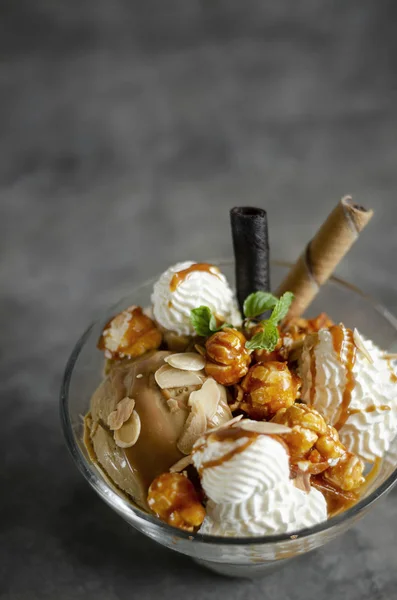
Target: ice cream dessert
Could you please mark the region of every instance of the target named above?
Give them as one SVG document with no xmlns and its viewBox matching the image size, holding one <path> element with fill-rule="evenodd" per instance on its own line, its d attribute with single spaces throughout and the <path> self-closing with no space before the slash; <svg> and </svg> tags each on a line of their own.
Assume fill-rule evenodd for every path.
<svg viewBox="0 0 397 600">
<path fill-rule="evenodd" d="M 259 278 L 250 286 L 243 260 L 239 260 L 238 303 L 230 285 L 218 266 L 204 263 L 181 262 L 167 269 L 154 284 L 149 307 L 130 306 L 107 322 L 97 345 L 105 357 L 105 376 L 91 399 L 90 409 L 85 418 L 85 444 L 91 460 L 119 493 L 166 524 L 194 533 L 227 537 L 250 537 L 280 534 L 298 534 L 349 508 L 358 501 L 366 481 L 367 465 L 384 455 L 397 431 L 397 378 L 391 358 L 356 331 L 334 323 L 325 313 L 308 320 L 297 314 L 306 301 L 287 290 L 275 295 L 261 288 Z M 313 298 L 312 273 L 302 288 Z"/>
</svg>

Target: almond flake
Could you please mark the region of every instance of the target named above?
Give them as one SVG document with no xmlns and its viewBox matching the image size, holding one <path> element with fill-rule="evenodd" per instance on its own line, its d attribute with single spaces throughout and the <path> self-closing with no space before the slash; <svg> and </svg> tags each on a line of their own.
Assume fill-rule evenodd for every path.
<svg viewBox="0 0 397 600">
<path fill-rule="evenodd" d="M 135 400 L 128 397 L 126 397 L 119 401 L 116 407 L 116 410 L 112 411 L 108 416 L 107 423 L 111 430 L 117 430 L 121 428 L 123 424 L 129 419 L 133 412 L 135 404 Z"/>
<path fill-rule="evenodd" d="M 184 353 L 178 353 L 168 356 L 163 360 L 167 363 L 173 367 L 179 369 L 186 371 L 199 371 L 203 369 L 205 365 L 205 359 L 200 354 L 193 352 L 188 352 Z"/>
<path fill-rule="evenodd" d="M 189 455 L 184 457 L 171 466 L 169 470 L 171 472 L 180 472 L 187 468 L 188 466 L 192 464 L 192 456 L 190 453 Z"/>
<path fill-rule="evenodd" d="M 365 345 L 365 343 L 363 339 L 356 328 L 354 328 L 353 334 L 353 338 L 355 345 L 367 359 L 371 365 L 374 363 L 373 359 Z"/>
<path fill-rule="evenodd" d="M 232 412 L 227 401 L 228 397 L 227 395 L 226 388 L 220 384 L 216 382 L 216 384 L 220 393 L 220 400 L 218 404 L 217 411 L 209 421 L 208 419 L 208 426 L 212 428 L 221 426 L 223 424 L 230 421 L 233 417 Z"/>
<path fill-rule="evenodd" d="M 201 404 L 204 410 L 207 420 L 211 420 L 213 418 L 217 411 L 220 400 L 220 391 L 216 382 L 213 378 L 210 378 L 205 381 L 203 385 L 199 390 L 191 392 L 188 403 L 192 408 L 196 404 Z"/>
<path fill-rule="evenodd" d="M 235 426 L 240 421 L 243 419 L 243 415 L 240 415 L 233 418 L 219 426 L 208 430 L 207 433 L 213 433 L 226 428 Z"/>
<path fill-rule="evenodd" d="M 311 489 L 310 480 L 310 474 L 306 473 L 298 473 L 296 477 L 293 479 L 293 483 L 295 487 L 307 493 L 310 493 Z"/>
<path fill-rule="evenodd" d="M 261 421 L 257 421 L 243 420 L 238 423 L 238 427 L 246 430 L 255 432 L 263 434 L 275 435 L 280 434 L 285 434 L 291 432 L 291 428 L 281 424 L 269 422 Z"/>
<path fill-rule="evenodd" d="M 138 413 L 134 410 L 128 421 L 125 422 L 122 427 L 114 432 L 114 439 L 117 445 L 122 448 L 128 448 L 133 446 L 137 441 L 139 437 L 141 429 L 141 422 Z"/>
<path fill-rule="evenodd" d="M 184 430 L 178 441 L 177 446 L 180 451 L 184 454 L 190 454 L 193 446 L 197 439 L 205 433 L 207 426 L 207 420 L 204 408 L 201 404 L 195 403 L 186 421 Z"/>
<path fill-rule="evenodd" d="M 206 350 L 204 346 L 197 344 L 195 344 L 194 347 L 195 349 L 201 356 L 206 357 Z"/>
<path fill-rule="evenodd" d="M 185 387 L 193 385 L 199 385 L 202 383 L 202 379 L 197 374 L 193 372 L 176 369 L 166 364 L 161 367 L 156 371 L 154 376 L 157 383 L 161 389 L 179 387 Z"/>
<path fill-rule="evenodd" d="M 387 353 L 382 356 L 383 359 L 388 360 L 397 360 L 397 353 Z"/>
</svg>

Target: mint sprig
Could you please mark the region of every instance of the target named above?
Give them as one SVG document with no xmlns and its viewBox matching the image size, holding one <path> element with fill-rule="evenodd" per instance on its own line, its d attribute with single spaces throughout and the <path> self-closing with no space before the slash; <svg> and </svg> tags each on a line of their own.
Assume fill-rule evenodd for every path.
<svg viewBox="0 0 397 600">
<path fill-rule="evenodd" d="M 287 314 L 293 300 L 294 296 L 291 292 L 286 292 L 277 301 L 269 318 L 269 319 L 261 321 L 262 330 L 253 336 L 250 340 L 246 342 L 246 348 L 250 350 L 259 349 L 264 349 L 271 353 L 276 348 L 279 337 L 279 333 L 277 325 L 284 319 Z"/>
<path fill-rule="evenodd" d="M 294 296 L 291 292 L 286 292 L 278 299 L 270 293 L 259 291 L 249 295 L 243 305 L 244 315 L 247 320 L 254 319 L 267 310 L 273 309 L 269 319 L 258 322 L 262 327 L 261 331 L 254 335 L 250 340 L 246 342 L 246 348 L 250 350 L 259 349 L 264 349 L 271 352 L 276 348 L 279 337 L 278 324 L 284 319 L 287 314 L 293 300 Z M 190 318 L 193 327 L 199 336 L 208 337 L 226 327 L 234 327 L 226 322 L 219 325 L 217 320 L 208 306 L 203 305 L 197 308 L 192 309 Z"/>
<path fill-rule="evenodd" d="M 244 314 L 246 318 L 254 318 L 259 316 L 268 310 L 273 309 L 276 305 L 278 300 L 275 296 L 268 292 L 259 291 L 252 293 L 245 299 L 243 307 Z"/>
<path fill-rule="evenodd" d="M 200 336 L 207 337 L 220 330 L 226 327 L 231 327 L 231 325 L 224 323 L 218 326 L 217 321 L 215 317 L 212 313 L 209 307 L 203 305 L 199 307 L 191 310 L 191 317 L 190 315 L 191 322 L 196 332 Z"/>
</svg>

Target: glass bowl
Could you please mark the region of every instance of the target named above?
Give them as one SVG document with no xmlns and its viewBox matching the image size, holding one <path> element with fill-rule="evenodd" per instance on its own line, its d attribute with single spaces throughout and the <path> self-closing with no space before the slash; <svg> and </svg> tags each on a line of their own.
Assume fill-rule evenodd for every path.
<svg viewBox="0 0 397 600">
<path fill-rule="evenodd" d="M 90 484 L 105 502 L 131 525 L 160 544 L 194 558 L 199 563 L 221 574 L 236 577 L 251 577 L 260 576 L 282 565 L 293 558 L 308 552 L 332 540 L 352 526 L 385 494 L 391 490 L 397 479 L 397 439 L 382 460 L 376 474 L 371 480 L 358 503 L 343 513 L 314 527 L 286 534 L 254 538 L 227 538 L 187 533 L 161 522 L 154 516 L 143 511 L 105 479 L 89 458 L 83 443 L 83 415 L 88 411 L 91 396 L 101 380 L 103 368 L 103 354 L 95 347 L 103 327 L 110 317 L 132 304 L 148 306 L 154 279 L 131 291 L 130 295 L 111 308 L 101 319 L 90 326 L 77 343 L 66 366 L 60 397 L 61 418 L 67 445 L 79 469 Z M 395 353 L 397 349 L 397 320 L 385 309 L 351 285 L 333 277 L 323 288 L 309 310 L 312 316 L 325 311 L 337 322 L 342 321 L 348 326 L 354 326 L 384 349 Z M 272 263 L 272 281 L 274 289 L 287 273 L 288 263 Z M 215 261 L 232 284 L 234 280 L 234 267 L 231 261 Z"/>
</svg>

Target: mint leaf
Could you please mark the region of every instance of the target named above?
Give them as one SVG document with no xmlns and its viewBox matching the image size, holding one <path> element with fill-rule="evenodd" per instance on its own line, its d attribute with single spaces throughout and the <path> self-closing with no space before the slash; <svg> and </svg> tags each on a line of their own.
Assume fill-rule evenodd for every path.
<svg viewBox="0 0 397 600">
<path fill-rule="evenodd" d="M 219 330 L 215 316 L 210 312 L 211 318 L 210 316 L 209 325 L 210 332 L 215 332 Z M 209 308 L 208 310 L 210 310 Z"/>
<path fill-rule="evenodd" d="M 268 320 L 263 322 L 263 330 L 254 335 L 250 340 L 246 342 L 246 348 L 250 350 L 259 349 L 264 349 L 270 352 L 274 350 L 277 344 L 279 337 L 279 333 L 276 325 L 272 321 Z"/>
<path fill-rule="evenodd" d="M 291 292 L 285 292 L 280 298 L 277 302 L 269 319 L 274 325 L 276 325 L 285 318 L 288 312 L 292 302 L 294 298 L 294 294 Z"/>
<path fill-rule="evenodd" d="M 215 317 L 212 313 L 209 307 L 203 305 L 197 308 L 191 310 L 191 314 L 190 316 L 191 322 L 197 334 L 204 337 L 207 337 L 220 330 L 227 327 L 231 328 L 234 326 L 225 322 L 218 327 L 217 321 Z"/>
<path fill-rule="evenodd" d="M 266 311 L 275 307 L 278 301 L 276 297 L 270 293 L 261 291 L 256 292 L 252 293 L 245 299 L 243 307 L 244 314 L 246 318 L 252 318 L 256 317 L 260 315 Z"/>
<path fill-rule="evenodd" d="M 295 296 L 290 292 L 285 292 L 278 301 L 273 295 L 275 301 L 273 310 L 268 320 L 264 320 L 261 322 L 262 330 L 253 336 L 246 344 L 246 348 L 250 350 L 259 349 L 264 349 L 271 352 L 276 348 L 279 337 L 279 332 L 277 326 L 286 316 L 293 300 Z M 255 309 L 255 304 L 256 300 L 254 299 L 248 307 L 248 310 Z M 252 293 L 247 299 L 247 300 L 256 295 Z M 257 308 L 259 309 L 260 303 L 258 299 Z"/>
<path fill-rule="evenodd" d="M 209 307 L 205 306 L 201 306 L 191 310 L 191 317 L 190 315 L 191 322 L 195 330 L 198 335 L 206 337 L 211 335 L 212 331 L 209 325 L 213 323 L 214 318 Z"/>
</svg>

